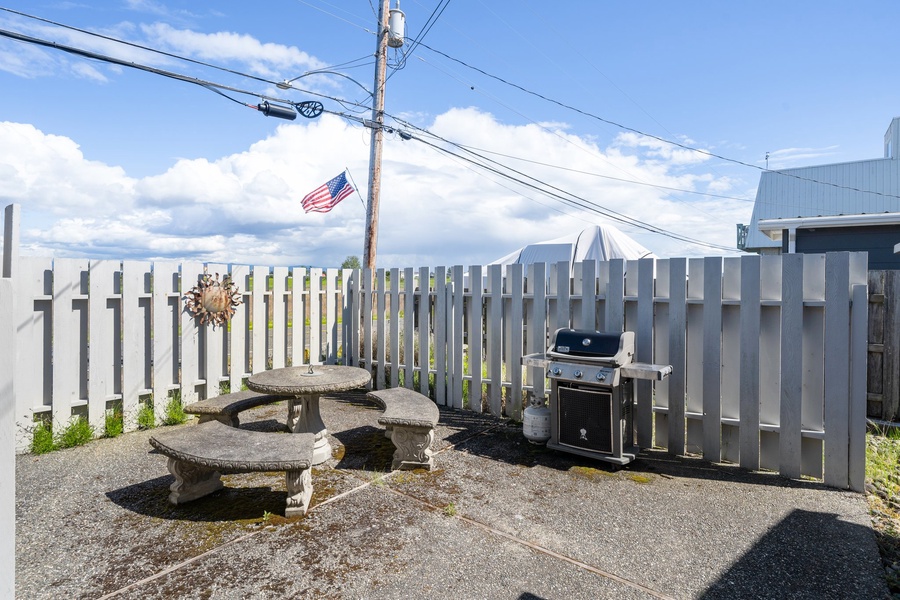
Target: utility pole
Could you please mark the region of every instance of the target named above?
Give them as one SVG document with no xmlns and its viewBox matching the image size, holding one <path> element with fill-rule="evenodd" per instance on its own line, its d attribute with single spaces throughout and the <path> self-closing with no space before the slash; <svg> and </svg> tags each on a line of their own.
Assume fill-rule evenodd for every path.
<svg viewBox="0 0 900 600">
<path fill-rule="evenodd" d="M 368 196 L 364 250 L 364 267 L 375 270 L 378 229 L 378 217 L 381 181 L 381 171 L 384 113 L 384 105 L 388 36 L 389 0 L 379 0 L 375 76 L 373 94 L 373 106 L 371 124 L 371 141 L 369 171 Z"/>
</svg>

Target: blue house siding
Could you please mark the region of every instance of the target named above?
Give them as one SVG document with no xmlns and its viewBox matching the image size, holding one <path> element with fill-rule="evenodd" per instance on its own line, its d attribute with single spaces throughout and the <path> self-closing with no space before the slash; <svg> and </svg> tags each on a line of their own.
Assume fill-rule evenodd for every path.
<svg viewBox="0 0 900 600">
<path fill-rule="evenodd" d="M 894 245 L 900 242 L 900 225 L 879 225 L 877 226 L 829 227 L 810 229 L 798 229 L 796 233 L 796 253 L 820 253 L 838 251 L 867 251 L 869 255 L 869 270 L 900 269 L 900 255 L 894 253 Z"/>
</svg>

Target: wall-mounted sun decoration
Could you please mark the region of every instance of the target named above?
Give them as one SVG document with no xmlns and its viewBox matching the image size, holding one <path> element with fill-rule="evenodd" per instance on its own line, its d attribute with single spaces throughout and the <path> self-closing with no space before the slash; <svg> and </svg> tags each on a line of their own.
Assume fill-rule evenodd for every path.
<svg viewBox="0 0 900 600">
<path fill-rule="evenodd" d="M 220 282 L 218 272 L 214 279 L 208 274 L 204 274 L 197 285 L 190 289 L 185 295 L 187 309 L 196 317 L 200 317 L 200 325 L 211 322 L 213 326 L 225 324 L 235 314 L 235 309 L 242 301 L 240 293 L 229 275 L 225 275 Z"/>
</svg>

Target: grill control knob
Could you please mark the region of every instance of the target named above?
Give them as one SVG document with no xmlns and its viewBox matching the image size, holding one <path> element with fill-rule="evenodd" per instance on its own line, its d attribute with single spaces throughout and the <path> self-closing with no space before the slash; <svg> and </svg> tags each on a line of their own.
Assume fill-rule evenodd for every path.
<svg viewBox="0 0 900 600">
<path fill-rule="evenodd" d="M 596 379 L 599 381 L 605 381 L 606 377 L 606 374 L 602 372 L 598 372 L 596 376 Z"/>
<path fill-rule="evenodd" d="M 583 372 L 580 370 L 575 370 L 573 374 L 573 376 L 577 379 L 581 379 L 583 376 Z"/>
</svg>

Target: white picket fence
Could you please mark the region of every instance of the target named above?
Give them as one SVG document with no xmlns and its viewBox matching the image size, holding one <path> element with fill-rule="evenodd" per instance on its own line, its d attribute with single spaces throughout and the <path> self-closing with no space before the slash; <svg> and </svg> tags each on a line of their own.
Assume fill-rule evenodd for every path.
<svg viewBox="0 0 900 600">
<path fill-rule="evenodd" d="M 251 373 L 296 364 L 337 362 L 341 352 L 342 296 L 349 271 L 260 266 L 202 264 L 195 262 L 151 262 L 21 257 L 15 269 L 14 317 L 17 342 L 15 378 L 16 414 L 20 424 L 17 446 L 22 450 L 28 443 L 28 426 L 37 418 L 49 416 L 54 424 L 67 424 L 73 415 L 86 417 L 101 432 L 106 412 L 118 406 L 124 414 L 126 430 L 135 429 L 139 402 L 150 400 L 161 415 L 172 391 L 177 391 L 185 404 L 218 395 L 223 382 L 236 391 Z M 227 326 L 202 325 L 185 307 L 185 294 L 206 273 L 232 276 L 244 300 Z"/>
<path fill-rule="evenodd" d="M 543 351 L 559 326 L 635 332 L 637 361 L 674 365 L 673 374 L 663 382 L 638 381 L 636 387 L 636 431 L 639 445 L 737 463 L 746 468 L 776 471 L 788 477 L 812 476 L 839 488 L 863 489 L 865 458 L 867 278 L 865 253 L 593 262 L 532 265 L 526 273 L 521 265 L 419 268 L 366 271 L 166 262 L 20 258 L 14 253 L 9 263 L 12 286 L 0 286 L 0 304 L 14 324 L 3 356 L 14 356 L 14 369 L 0 385 L 6 407 L 14 402 L 18 450 L 28 447 L 28 429 L 35 419 L 49 416 L 58 426 L 81 414 L 101 431 L 107 409 L 122 407 L 127 430 L 135 428 L 138 403 L 152 399 L 158 414 L 175 389 L 185 403 L 216 395 L 224 381 L 236 390 L 250 373 L 295 364 L 342 362 L 370 369 L 375 388 L 406 386 L 431 396 L 440 405 L 520 419 L 529 397 L 546 398 L 548 387 L 542 371 L 521 366 L 522 355 Z M 244 301 L 227 328 L 202 325 L 186 311 L 184 295 L 205 272 L 232 275 Z"/>
<path fill-rule="evenodd" d="M 363 315 L 359 356 L 351 360 L 372 370 L 375 387 L 407 386 L 431 395 L 438 404 L 521 419 L 524 402 L 530 397 L 546 397 L 548 390 L 542 370 L 521 367 L 522 355 L 544 351 L 555 329 L 563 327 L 635 332 L 637 361 L 674 365 L 673 375 L 663 382 L 636 382 L 636 431 L 639 446 L 665 448 L 676 454 L 696 453 L 708 460 L 735 462 L 748 469 L 776 471 L 787 477 L 811 476 L 839 488 L 863 489 L 865 452 L 867 292 L 867 256 L 863 253 L 828 254 L 594 262 L 575 263 L 571 278 L 569 263 L 531 265 L 527 277 L 521 265 L 477 267 L 428 268 L 367 272 L 350 287 L 351 313 Z M 375 281 L 369 291 L 356 282 Z"/>
</svg>

